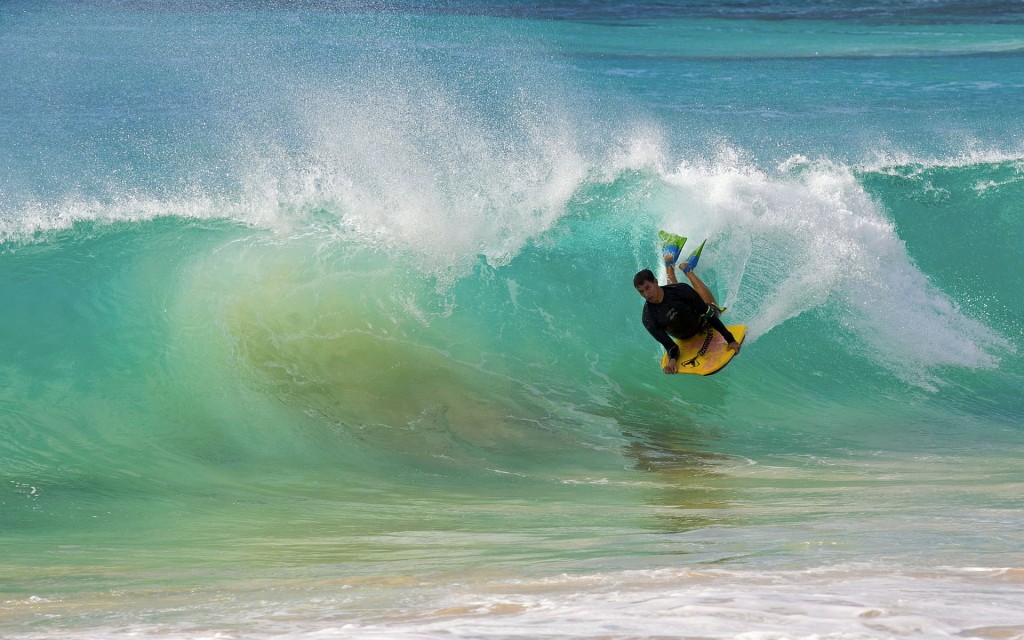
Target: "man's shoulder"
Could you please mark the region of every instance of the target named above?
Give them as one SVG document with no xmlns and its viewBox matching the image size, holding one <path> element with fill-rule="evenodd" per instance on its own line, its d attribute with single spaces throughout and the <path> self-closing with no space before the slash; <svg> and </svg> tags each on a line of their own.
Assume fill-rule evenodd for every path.
<svg viewBox="0 0 1024 640">
<path fill-rule="evenodd" d="M 677 304 L 683 304 L 689 306 L 693 306 L 697 301 L 701 300 L 699 295 L 690 285 L 683 283 L 668 284 L 663 287 L 666 293 L 666 299 Z"/>
</svg>

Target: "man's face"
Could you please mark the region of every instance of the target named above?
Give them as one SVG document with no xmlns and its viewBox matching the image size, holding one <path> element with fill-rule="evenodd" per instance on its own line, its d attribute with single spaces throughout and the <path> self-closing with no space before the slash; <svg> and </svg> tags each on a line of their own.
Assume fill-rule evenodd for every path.
<svg viewBox="0 0 1024 640">
<path fill-rule="evenodd" d="M 657 302 L 659 299 L 660 288 L 656 282 L 646 281 L 636 287 L 639 294 L 648 302 Z"/>
</svg>

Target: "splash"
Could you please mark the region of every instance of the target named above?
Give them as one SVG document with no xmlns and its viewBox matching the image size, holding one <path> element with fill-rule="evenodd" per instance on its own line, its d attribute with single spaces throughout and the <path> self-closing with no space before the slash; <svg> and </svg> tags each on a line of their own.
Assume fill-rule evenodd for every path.
<svg viewBox="0 0 1024 640">
<path fill-rule="evenodd" d="M 723 278 L 727 305 L 748 324 L 753 341 L 792 318 L 815 310 L 824 322 L 855 338 L 863 355 L 909 382 L 932 389 L 939 382 L 933 371 L 942 367 L 995 368 L 1000 361 L 996 353 L 1012 349 L 1008 341 L 962 310 L 952 297 L 937 288 L 916 265 L 883 205 L 865 191 L 851 167 L 826 160 L 813 161 L 794 155 L 770 172 L 747 163 L 738 152 L 726 149 L 712 163 L 682 163 L 664 178 L 671 189 L 671 209 L 664 214 L 665 227 L 684 229 L 694 238 L 711 238 L 713 247 L 701 265 Z"/>
</svg>

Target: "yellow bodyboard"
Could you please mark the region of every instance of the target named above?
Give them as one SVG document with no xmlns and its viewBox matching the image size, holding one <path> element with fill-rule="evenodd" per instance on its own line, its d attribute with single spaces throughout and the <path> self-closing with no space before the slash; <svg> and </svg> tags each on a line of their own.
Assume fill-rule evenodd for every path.
<svg viewBox="0 0 1024 640">
<path fill-rule="evenodd" d="M 675 343 L 679 346 L 680 352 L 676 374 L 709 375 L 716 373 L 728 364 L 735 355 L 734 351 L 728 349 L 725 339 L 715 330 L 710 328 L 686 340 L 674 339 Z M 741 325 L 727 326 L 737 342 L 742 344 L 744 340 L 746 327 Z M 668 356 L 664 353 L 661 364 L 662 368 L 667 365 Z"/>
</svg>

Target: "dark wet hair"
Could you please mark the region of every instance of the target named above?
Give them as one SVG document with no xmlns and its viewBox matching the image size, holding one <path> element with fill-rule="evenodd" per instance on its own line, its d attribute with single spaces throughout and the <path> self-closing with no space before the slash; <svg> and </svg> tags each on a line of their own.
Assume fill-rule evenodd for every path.
<svg viewBox="0 0 1024 640">
<path fill-rule="evenodd" d="M 639 287 L 646 282 L 657 282 L 656 277 L 650 269 L 645 269 L 640 271 L 634 276 L 633 280 L 634 288 Z"/>
</svg>

